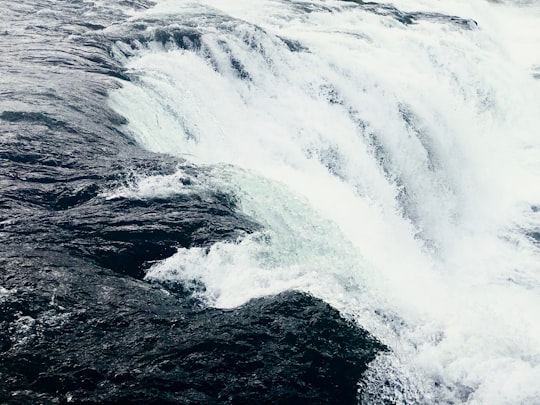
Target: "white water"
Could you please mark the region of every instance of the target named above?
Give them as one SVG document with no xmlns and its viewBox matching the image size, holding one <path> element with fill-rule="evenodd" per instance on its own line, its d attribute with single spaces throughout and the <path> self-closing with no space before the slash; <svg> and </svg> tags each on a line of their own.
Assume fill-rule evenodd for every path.
<svg viewBox="0 0 540 405">
<path fill-rule="evenodd" d="M 540 204 L 540 85 L 532 78 L 540 63 L 540 6 L 531 4 L 526 7 L 475 0 L 430 1 L 410 0 L 399 2 L 402 10 L 439 12 L 477 20 L 479 29 L 468 31 L 454 24 L 426 20 L 406 27 L 393 19 L 366 12 L 355 4 L 334 1 L 208 0 L 200 1 L 163 1 L 145 13 L 179 27 L 191 23 L 204 33 L 202 53 L 153 44 L 126 63 L 140 78 L 110 96 L 113 107 L 130 120 L 129 128 L 140 144 L 151 150 L 183 156 L 195 163 L 208 165 L 212 173 L 201 186 L 223 189 L 238 196 L 242 210 L 265 226 L 265 231 L 232 243 L 218 243 L 210 249 L 182 249 L 175 255 L 151 268 L 148 279 L 176 279 L 188 284 L 205 283 L 199 296 L 212 306 L 233 307 L 253 298 L 289 289 L 308 291 L 332 304 L 390 346 L 393 354 L 379 359 L 370 370 L 372 401 L 385 398 L 395 402 L 461 402 L 491 404 L 540 404 L 540 252 L 525 233 L 540 227 L 539 214 L 530 208 Z M 191 191 L 174 176 L 144 178 L 131 188 L 118 191 L 135 198 Z M 243 65 L 251 80 L 239 78 L 231 64 L 231 55 Z M 292 53 L 280 38 L 298 41 L 306 51 Z M 299 5 L 320 5 L 320 10 L 307 13 Z M 390 387 L 378 385 L 392 374 Z"/>
</svg>

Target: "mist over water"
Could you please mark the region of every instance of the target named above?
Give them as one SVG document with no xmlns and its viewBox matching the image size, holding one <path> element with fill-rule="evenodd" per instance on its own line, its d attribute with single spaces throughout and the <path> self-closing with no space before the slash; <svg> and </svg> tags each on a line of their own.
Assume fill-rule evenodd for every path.
<svg viewBox="0 0 540 405">
<path fill-rule="evenodd" d="M 279 1 L 209 0 L 196 2 L 161 1 L 153 8 L 133 16 L 132 24 L 142 23 L 148 41 L 118 42 L 115 49 L 134 79 L 109 96 L 112 107 L 129 120 L 128 128 L 136 140 L 148 150 L 180 156 L 207 169 L 209 174 L 197 184 L 163 176 L 140 178 L 128 192 L 143 199 L 153 195 L 189 193 L 192 187 L 208 187 L 234 195 L 243 211 L 264 228 L 233 243 L 218 242 L 209 248 L 179 249 L 175 255 L 152 266 L 145 278 L 182 282 L 209 306 L 232 308 L 253 298 L 292 289 L 307 291 L 327 301 L 389 346 L 393 352 L 376 360 L 369 372 L 371 385 L 364 387 L 371 401 L 459 403 L 540 403 L 540 266 L 538 240 L 540 225 L 540 94 L 539 80 L 540 7 L 532 2 L 451 1 L 447 2 L 407 1 L 381 7 L 334 1 Z"/>
</svg>

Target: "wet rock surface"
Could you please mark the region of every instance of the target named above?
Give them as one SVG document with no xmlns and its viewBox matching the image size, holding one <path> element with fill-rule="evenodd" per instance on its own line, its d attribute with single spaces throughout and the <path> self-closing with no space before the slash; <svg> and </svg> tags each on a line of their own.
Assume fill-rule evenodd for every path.
<svg viewBox="0 0 540 405">
<path fill-rule="evenodd" d="M 464 18 L 457 16 L 447 15 L 439 13 L 427 12 L 406 12 L 397 8 L 391 4 L 376 2 L 366 2 L 359 0 L 344 0 L 342 1 L 356 3 L 365 10 L 372 13 L 384 16 L 388 16 L 393 18 L 404 25 L 408 25 L 415 24 L 422 21 L 426 21 L 445 24 L 451 24 L 463 29 L 467 29 L 468 30 L 477 28 L 477 23 L 473 20 Z"/>
<path fill-rule="evenodd" d="M 336 311 L 323 302 L 305 294 L 294 292 L 252 301 L 239 308 L 231 310 L 202 309 L 187 297 L 138 280 L 115 276 L 107 271 L 97 272 L 83 262 L 64 257 L 65 267 L 57 266 L 62 257 L 34 257 L 37 268 L 20 267 L 16 260 L 7 260 L 9 277 L 3 277 L 4 293 L 0 301 L 0 327 L 9 333 L 2 335 L 0 358 L 0 400 L 10 403 L 227 403 L 355 403 L 357 394 L 356 385 L 367 365 L 383 347 L 365 332 L 343 320 Z"/>
<path fill-rule="evenodd" d="M 172 255 L 178 247 L 207 246 L 219 240 L 232 239 L 257 228 L 256 224 L 235 211 L 234 199 L 217 190 L 200 191 L 166 198 L 105 197 L 116 188 L 127 186 L 133 173 L 143 176 L 169 175 L 182 167 L 193 179 L 203 175 L 202 169 L 190 167 L 180 160 L 143 151 L 118 127 L 126 121 L 107 107 L 107 92 L 119 85 L 115 78 L 123 76 L 122 69 L 109 53 L 111 41 L 93 31 L 99 26 L 105 26 L 122 17 L 121 9 L 147 7 L 147 3 L 133 2 L 114 6 L 111 13 L 92 4 L 63 10 L 63 2 L 58 2 L 38 19 L 41 30 L 36 32 L 36 22 L 30 21 L 33 15 L 15 7 L 7 12 L 11 19 L 8 34 L 0 39 L 9 61 L 0 68 L 7 83 L 1 87 L 4 97 L 0 102 L 0 120 L 2 131 L 0 142 L 0 232 L 10 243 L 57 251 L 69 250 L 73 254 L 120 273 L 142 279 L 147 263 Z M 13 84 L 25 81 L 36 84 L 31 89 Z M 38 12 L 43 4 L 33 3 L 26 6 Z"/>
</svg>

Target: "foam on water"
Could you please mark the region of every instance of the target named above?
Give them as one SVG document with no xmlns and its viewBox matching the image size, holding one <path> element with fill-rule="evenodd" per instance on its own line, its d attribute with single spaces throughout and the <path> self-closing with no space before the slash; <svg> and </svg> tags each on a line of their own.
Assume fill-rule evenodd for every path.
<svg viewBox="0 0 540 405">
<path fill-rule="evenodd" d="M 180 249 L 177 254 L 151 268 L 146 278 L 186 282 L 210 306 L 233 307 L 255 297 L 291 289 L 306 290 L 327 301 L 371 331 L 394 351 L 391 357 L 377 361 L 370 372 L 374 387 L 393 370 L 396 387 L 405 384 L 407 388 L 383 394 L 395 401 L 418 401 L 489 403 L 540 403 L 540 257 L 537 245 L 526 235 L 540 228 L 538 206 L 540 202 L 540 92 L 531 72 L 540 61 L 532 56 L 540 34 L 538 7 L 519 8 L 480 1 L 429 2 L 413 0 L 399 4 L 407 10 L 446 13 L 478 21 L 478 30 L 443 21 L 427 20 L 406 26 L 389 16 L 370 14 L 354 3 L 323 1 L 303 2 L 287 1 L 207 0 L 195 3 L 164 1 L 145 15 L 174 21 L 174 27 L 193 26 L 202 33 L 200 50 L 182 50 L 154 43 L 127 64 L 137 79 L 110 95 L 113 107 L 129 119 L 129 128 L 139 143 L 150 150 L 178 155 L 209 168 L 209 177 L 203 186 L 225 190 L 237 196 L 242 210 L 262 224 L 265 230 L 233 243 L 219 243 L 208 249 Z M 180 174 L 139 180 L 136 185 L 119 191 L 140 198 L 185 192 Z M 514 28 L 523 26 L 527 33 L 518 50 L 511 42 L 524 36 Z"/>
<path fill-rule="evenodd" d="M 201 184 L 189 174 L 185 172 L 182 168 L 178 168 L 174 173 L 167 175 L 150 175 L 139 173 L 132 173 L 131 177 L 126 185 L 105 192 L 101 195 L 107 199 L 125 198 L 136 200 L 140 199 L 165 198 L 175 195 L 190 194 L 200 192 L 206 188 L 207 184 L 203 181 Z"/>
<path fill-rule="evenodd" d="M 4 288 L 5 287 L 0 286 L 0 301 L 4 300 L 10 296 L 12 294 L 16 292 L 15 290 L 12 290 Z"/>
</svg>

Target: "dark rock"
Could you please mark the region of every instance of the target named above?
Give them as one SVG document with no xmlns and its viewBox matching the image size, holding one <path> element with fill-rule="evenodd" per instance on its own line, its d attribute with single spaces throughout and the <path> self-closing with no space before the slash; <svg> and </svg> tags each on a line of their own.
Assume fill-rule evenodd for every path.
<svg viewBox="0 0 540 405">
<path fill-rule="evenodd" d="M 188 305 L 178 296 L 140 281 L 100 274 L 83 262 L 64 257 L 65 267 L 56 265 L 62 257 L 34 258 L 45 268 L 24 270 L 5 263 L 2 285 L 18 291 L 3 298 L 0 326 L 12 341 L 0 351 L 0 375 L 5 403 L 19 403 L 21 391 L 29 402 L 52 403 L 70 398 L 77 403 L 139 403 L 143 400 L 152 403 L 293 403 L 356 403 L 357 382 L 376 353 L 386 349 L 366 332 L 341 318 L 338 312 L 314 297 L 298 292 L 287 292 L 276 296 L 251 301 L 244 306 L 231 310 L 203 309 Z M 31 279 L 38 289 L 21 287 L 24 279 Z"/>
<path fill-rule="evenodd" d="M 391 4 L 375 2 L 365 2 L 361 0 L 343 0 L 341 1 L 356 3 L 365 10 L 375 14 L 391 17 L 405 25 L 409 25 L 417 23 L 419 21 L 429 21 L 441 23 L 446 23 L 458 26 L 463 29 L 476 29 L 478 25 L 476 21 L 456 16 L 441 14 L 442 13 L 422 12 L 405 12 L 398 9 L 398 8 Z"/>
</svg>

